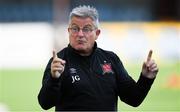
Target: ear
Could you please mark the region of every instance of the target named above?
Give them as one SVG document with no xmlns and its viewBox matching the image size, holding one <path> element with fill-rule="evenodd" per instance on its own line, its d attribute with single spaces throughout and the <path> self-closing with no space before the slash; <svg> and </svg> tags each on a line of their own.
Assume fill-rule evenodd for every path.
<svg viewBox="0 0 180 112">
<path fill-rule="evenodd" d="M 101 32 L 98 28 L 96 31 L 96 39 L 97 39 Z"/>
<path fill-rule="evenodd" d="M 70 33 L 70 29 L 68 27 L 68 33 Z"/>
</svg>

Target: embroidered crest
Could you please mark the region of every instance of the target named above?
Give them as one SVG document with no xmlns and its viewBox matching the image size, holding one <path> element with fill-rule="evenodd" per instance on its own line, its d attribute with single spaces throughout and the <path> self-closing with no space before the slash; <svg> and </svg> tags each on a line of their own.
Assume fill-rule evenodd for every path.
<svg viewBox="0 0 180 112">
<path fill-rule="evenodd" d="M 76 74 L 77 72 L 78 71 L 74 68 L 70 68 L 69 71 L 71 74 Z"/>
<path fill-rule="evenodd" d="M 113 73 L 111 65 L 111 63 L 103 63 L 105 64 L 101 64 L 102 72 L 103 70 L 103 75 L 107 73 Z"/>
</svg>

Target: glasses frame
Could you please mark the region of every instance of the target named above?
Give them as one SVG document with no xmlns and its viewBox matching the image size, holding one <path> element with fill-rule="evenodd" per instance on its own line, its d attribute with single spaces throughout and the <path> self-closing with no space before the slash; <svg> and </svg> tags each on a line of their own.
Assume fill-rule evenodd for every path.
<svg viewBox="0 0 180 112">
<path fill-rule="evenodd" d="M 75 34 L 80 32 L 80 29 L 84 34 L 88 34 L 97 29 L 97 27 L 90 28 L 85 26 L 86 27 L 81 28 L 77 26 L 73 26 L 75 27 L 71 27 L 67 28 L 70 29 L 71 33 Z M 89 28 L 88 30 L 86 29 Z M 75 29 L 76 28 L 78 29 Z M 73 31 L 73 29 L 74 29 L 74 30 Z M 76 32 L 76 30 L 77 30 L 77 31 Z"/>
</svg>

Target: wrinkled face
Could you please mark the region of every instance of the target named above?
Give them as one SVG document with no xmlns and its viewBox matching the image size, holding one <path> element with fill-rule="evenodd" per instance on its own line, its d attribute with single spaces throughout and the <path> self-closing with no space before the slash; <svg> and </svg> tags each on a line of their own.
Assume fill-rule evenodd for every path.
<svg viewBox="0 0 180 112">
<path fill-rule="evenodd" d="M 93 24 L 93 22 L 91 18 L 84 18 L 76 17 L 72 17 L 68 30 L 69 34 L 69 38 L 70 44 L 74 49 L 81 53 L 85 53 L 86 54 L 91 53 L 96 39 L 97 39 L 100 33 L 100 30 L 96 28 Z"/>
</svg>

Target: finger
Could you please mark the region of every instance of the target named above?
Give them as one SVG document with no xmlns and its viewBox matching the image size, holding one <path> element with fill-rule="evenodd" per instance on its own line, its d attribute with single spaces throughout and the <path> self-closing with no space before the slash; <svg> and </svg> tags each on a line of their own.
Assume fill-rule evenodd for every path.
<svg viewBox="0 0 180 112">
<path fill-rule="evenodd" d="M 53 63 L 59 63 L 64 66 L 66 62 L 66 61 L 59 58 L 55 58 L 53 61 Z"/>
<path fill-rule="evenodd" d="M 151 60 L 152 55 L 153 51 L 151 50 L 150 50 L 147 58 L 147 62 Z"/>
<path fill-rule="evenodd" d="M 56 52 L 57 51 L 53 50 L 53 58 L 54 60 L 57 56 Z"/>
<path fill-rule="evenodd" d="M 158 66 L 154 63 L 151 65 L 150 64 L 150 68 L 154 68 Z"/>
<path fill-rule="evenodd" d="M 53 65 L 52 68 L 63 68 L 64 66 L 57 63 Z"/>
<path fill-rule="evenodd" d="M 53 68 L 54 73 L 55 72 L 58 71 L 62 71 L 64 69 L 62 68 Z"/>
<path fill-rule="evenodd" d="M 53 63 L 62 63 L 62 59 L 58 58 L 54 58 Z"/>
<path fill-rule="evenodd" d="M 155 68 L 151 68 L 150 71 L 153 72 L 158 72 L 159 69 L 156 67 Z"/>
<path fill-rule="evenodd" d="M 62 60 L 61 63 L 64 67 L 66 62 L 65 60 Z"/>
<path fill-rule="evenodd" d="M 148 70 L 151 71 L 153 71 L 151 70 L 158 68 L 155 66 L 153 67 L 149 67 Z"/>
<path fill-rule="evenodd" d="M 153 65 L 154 63 L 155 65 L 155 61 L 153 60 L 148 61 L 146 62 L 146 66 L 149 67 Z"/>
</svg>

